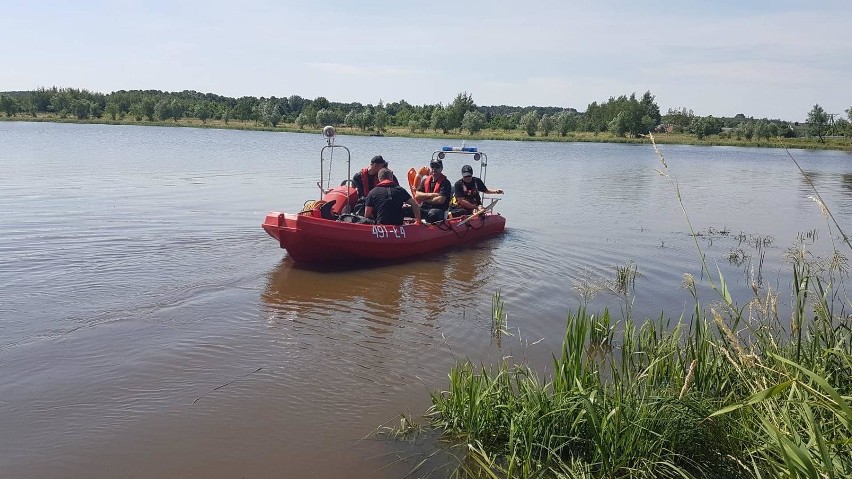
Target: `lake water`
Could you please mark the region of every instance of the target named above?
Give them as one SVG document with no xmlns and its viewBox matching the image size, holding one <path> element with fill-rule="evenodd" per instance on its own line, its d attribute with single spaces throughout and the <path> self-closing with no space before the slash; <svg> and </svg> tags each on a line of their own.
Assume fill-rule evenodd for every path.
<svg viewBox="0 0 852 479">
<path fill-rule="evenodd" d="M 447 372 L 457 359 L 488 363 L 507 355 L 525 359 L 544 372 L 561 341 L 567 312 L 582 304 L 574 284 L 585 279 L 598 282 L 615 277 L 615 268 L 634 260 L 640 274 L 631 298 L 633 318 L 690 315 L 693 300 L 681 286 L 684 272 L 700 277 L 699 257 L 671 182 L 654 171 L 663 167 L 650 145 L 469 141 L 489 155 L 487 186 L 507 191 L 495 210 L 507 217 L 507 233 L 469 248 L 443 252 L 405 263 L 344 270 L 298 268 L 259 226 L 268 210 L 293 211 L 317 196 L 321 135 L 173 128 L 0 122 L 0 474 L 4 477 L 72 478 L 235 477 L 399 478 L 435 446 L 428 438 L 415 444 L 377 438 L 370 433 L 402 412 L 418 417 L 430 406 L 429 393 L 445 386 Z M 790 264 L 783 257 L 800 232 L 818 230 L 815 254 L 829 253 L 832 238 L 806 181 L 783 150 L 718 147 L 662 146 L 662 150 L 712 271 L 719 266 L 741 305 L 750 298 L 749 277 L 759 275 L 765 286 L 781 292 L 782 318 L 788 301 Z M 799 161 L 842 226 L 852 233 L 852 154 L 839 152 L 793 150 L 792 155 Z M 381 153 L 402 179 L 409 167 L 425 165 L 441 140 L 338 136 L 337 142 L 352 149 L 354 170 Z M 512 334 L 497 342 L 491 335 L 491 303 L 495 292 L 501 292 Z M 602 292 L 588 303 L 593 311 L 609 305 L 620 320 L 624 301 Z M 445 162 L 448 177 L 458 179 L 461 164 Z M 699 289 L 706 304 L 715 298 L 705 285 Z M 399 455 L 413 455 L 409 462 L 395 462 Z"/>
</svg>

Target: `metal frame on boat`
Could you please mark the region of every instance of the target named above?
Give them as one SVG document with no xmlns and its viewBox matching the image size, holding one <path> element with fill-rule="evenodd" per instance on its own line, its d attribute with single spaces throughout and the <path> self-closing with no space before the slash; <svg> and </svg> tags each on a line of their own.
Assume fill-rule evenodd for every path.
<svg viewBox="0 0 852 479">
<path fill-rule="evenodd" d="M 418 224 L 409 218 L 404 225 L 389 225 L 375 224 L 352 213 L 358 198 L 357 192 L 351 184 L 351 152 L 346 146 L 336 144 L 334 127 L 327 126 L 322 131 L 328 145 L 322 148 L 320 155 L 320 200 L 308 200 L 299 213 L 269 212 L 261 227 L 279 242 L 280 247 L 287 250 L 289 258 L 301 263 L 355 262 L 375 260 L 395 260 L 415 257 L 459 245 L 467 244 L 502 233 L 505 228 L 505 218 L 493 211 L 496 198 L 480 214 L 446 219 L 434 224 Z M 484 179 L 487 168 L 487 156 L 473 147 L 445 147 L 433 153 L 433 158 L 444 159 L 449 154 L 468 155 L 480 163 L 480 177 Z M 341 149 L 347 153 L 347 179 L 339 186 L 331 187 L 331 173 L 335 149 Z M 328 162 L 328 175 L 324 172 Z"/>
</svg>

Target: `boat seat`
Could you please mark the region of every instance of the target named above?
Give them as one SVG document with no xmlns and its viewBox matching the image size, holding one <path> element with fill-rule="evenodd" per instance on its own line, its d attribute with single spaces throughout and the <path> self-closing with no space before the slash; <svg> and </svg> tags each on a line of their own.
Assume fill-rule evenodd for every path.
<svg viewBox="0 0 852 479">
<path fill-rule="evenodd" d="M 327 219 L 332 220 L 336 219 L 332 212 L 333 207 L 338 200 L 334 199 L 327 202 L 320 207 L 320 211 L 322 219 Z"/>
</svg>

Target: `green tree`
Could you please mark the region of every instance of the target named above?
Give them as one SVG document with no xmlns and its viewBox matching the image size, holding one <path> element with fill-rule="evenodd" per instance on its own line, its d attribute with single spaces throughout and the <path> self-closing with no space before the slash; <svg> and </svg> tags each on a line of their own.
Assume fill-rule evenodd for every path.
<svg viewBox="0 0 852 479">
<path fill-rule="evenodd" d="M 524 131 L 530 136 L 534 136 L 537 129 L 540 118 L 539 117 L 537 110 L 531 110 L 522 116 L 519 121 L 518 127 Z"/>
<path fill-rule="evenodd" d="M 336 127 L 337 122 L 336 115 L 330 110 L 326 108 L 318 110 L 316 116 L 316 120 L 317 124 L 322 126 L 329 125 L 335 125 Z"/>
<path fill-rule="evenodd" d="M 822 107 L 818 104 L 815 104 L 813 108 L 809 113 L 807 119 L 807 130 L 810 135 L 817 136 L 820 142 L 824 142 L 824 136 L 826 132 L 829 118 Z"/>
<path fill-rule="evenodd" d="M 721 132 L 722 124 L 720 120 L 712 116 L 705 117 L 695 117 L 691 123 L 690 128 L 690 132 L 696 135 L 697 139 L 703 139 L 707 136 Z"/>
<path fill-rule="evenodd" d="M 292 116 L 294 119 L 306 107 L 309 101 L 297 95 L 293 95 L 287 98 L 287 114 Z"/>
<path fill-rule="evenodd" d="M 839 132 L 848 138 L 852 133 L 852 129 L 850 129 L 850 122 L 844 118 L 838 118 L 835 125 Z"/>
<path fill-rule="evenodd" d="M 9 117 L 16 116 L 19 110 L 19 106 L 17 101 L 13 98 L 7 95 L 0 95 L 0 111 L 4 112 L 8 118 Z"/>
<path fill-rule="evenodd" d="M 595 102 L 591 103 L 588 107 L 583 121 L 585 129 L 589 131 L 599 132 L 608 129 L 622 132 L 619 136 L 636 136 L 647 133 L 653 129 L 660 123 L 661 119 L 659 108 L 654 101 L 654 97 L 647 90 L 639 101 L 634 93 L 629 96 L 622 95 L 617 98 L 612 97 L 606 102 L 600 105 Z M 613 124 L 613 122 L 621 113 L 621 117 Z"/>
<path fill-rule="evenodd" d="M 354 117 L 354 125 L 360 129 L 360 130 L 365 131 L 373 126 L 373 119 L 374 117 L 372 109 L 368 107 L 362 111 L 357 113 Z"/>
<path fill-rule="evenodd" d="M 355 109 L 351 109 L 346 115 L 343 122 L 345 126 L 353 127 L 357 126 L 357 117 L 358 113 Z"/>
<path fill-rule="evenodd" d="M 34 118 L 37 116 L 37 111 L 31 97 L 24 97 L 17 100 L 19 105 L 19 111 L 23 114 L 28 114 Z"/>
<path fill-rule="evenodd" d="M 309 126 L 316 127 L 317 125 L 316 121 L 317 119 L 317 111 L 312 105 L 308 105 L 301 111 L 305 116 L 305 122 L 304 124 Z"/>
<path fill-rule="evenodd" d="M 513 126 L 508 115 L 497 115 L 492 118 L 491 123 L 491 127 L 495 129 L 509 130 L 513 129 Z"/>
<path fill-rule="evenodd" d="M 143 121 L 144 115 L 142 108 L 142 102 L 138 103 L 132 103 L 128 113 L 133 116 L 136 121 Z"/>
<path fill-rule="evenodd" d="M 87 119 L 90 117 L 92 104 L 90 101 L 82 98 L 78 98 L 72 102 L 72 107 L 74 115 L 78 119 Z"/>
<path fill-rule="evenodd" d="M 172 113 L 172 118 L 174 122 L 178 122 L 182 118 L 186 116 L 187 107 L 185 102 L 179 99 L 175 98 L 171 100 L 170 105 Z"/>
<path fill-rule="evenodd" d="M 755 125 L 754 120 L 750 119 L 743 122 L 737 127 L 735 131 L 737 138 L 744 137 L 748 140 L 750 140 L 753 138 L 755 131 Z"/>
<path fill-rule="evenodd" d="M 141 112 L 148 121 L 154 121 L 156 103 L 153 97 L 145 97 L 141 103 Z"/>
<path fill-rule="evenodd" d="M 51 98 L 51 103 L 48 108 L 49 111 L 53 111 L 60 115 L 60 117 L 65 118 L 72 111 L 74 99 L 68 91 L 60 91 Z"/>
<path fill-rule="evenodd" d="M 232 117 L 237 120 L 242 121 L 248 121 L 254 119 L 255 111 L 255 104 L 259 101 L 257 98 L 245 96 L 238 99 L 237 100 L 232 112 Z"/>
<path fill-rule="evenodd" d="M 435 130 L 441 130 L 444 134 L 448 133 L 449 129 L 449 119 L 450 115 L 448 110 L 444 108 L 439 105 L 432 111 L 430 123 L 431 128 Z"/>
<path fill-rule="evenodd" d="M 118 115 L 120 110 L 118 104 L 112 101 L 107 102 L 105 109 L 105 113 L 109 116 L 112 121 L 116 121 Z"/>
<path fill-rule="evenodd" d="M 608 124 L 608 131 L 614 135 L 620 137 L 624 137 L 630 129 L 628 114 L 627 116 L 624 111 L 620 111 Z"/>
<path fill-rule="evenodd" d="M 465 113 L 469 111 L 475 111 L 476 107 L 472 95 L 465 91 L 457 95 L 452 104 L 448 106 L 448 120 L 447 129 L 449 130 L 462 128 L 462 123 Z"/>
<path fill-rule="evenodd" d="M 278 102 L 273 98 L 268 99 L 261 99 L 255 106 L 255 115 L 262 125 L 267 126 L 277 127 L 277 125 L 281 120 L 282 116 L 278 108 Z"/>
<path fill-rule="evenodd" d="M 213 116 L 214 108 L 215 108 L 212 102 L 206 100 L 197 103 L 195 107 L 194 115 L 204 124 L 209 119 Z"/>
<path fill-rule="evenodd" d="M 462 128 L 468 130 L 471 135 L 474 135 L 480 132 L 483 128 L 485 124 L 485 115 L 477 111 L 467 111 L 464 115 L 462 121 Z"/>
<path fill-rule="evenodd" d="M 540 118 L 538 126 L 538 130 L 542 132 L 544 136 L 549 136 L 550 132 L 554 130 L 554 121 L 550 114 L 544 113 Z"/>
<path fill-rule="evenodd" d="M 296 124 L 299 129 L 303 129 L 304 127 L 308 122 L 309 121 L 307 117 L 306 113 L 303 112 L 298 115 L 295 121 Z"/>
<path fill-rule="evenodd" d="M 666 115 L 662 116 L 661 121 L 665 124 L 671 125 L 673 133 L 674 132 L 680 133 L 688 130 L 693 118 L 695 117 L 693 110 L 683 107 L 680 109 L 669 109 Z"/>
<path fill-rule="evenodd" d="M 566 136 L 569 131 L 575 131 L 577 126 L 577 115 L 574 114 L 568 111 L 561 111 L 554 116 L 555 128 L 558 132 L 560 136 Z"/>
<path fill-rule="evenodd" d="M 156 104 L 154 110 L 154 117 L 161 121 L 165 121 L 173 117 L 173 113 L 171 107 L 171 101 L 165 98 L 161 98 Z"/>
<path fill-rule="evenodd" d="M 640 130 L 636 133 L 647 134 L 662 122 L 659 108 L 655 102 L 655 97 L 651 95 L 650 91 L 646 91 L 639 103 L 639 112 L 636 114 L 639 120 Z"/>
<path fill-rule="evenodd" d="M 375 133 L 381 134 L 386 131 L 386 127 L 389 121 L 389 116 L 385 108 L 382 100 L 379 100 L 378 104 L 375 109 L 374 113 L 373 122 L 375 129 Z"/>
<path fill-rule="evenodd" d="M 762 139 L 769 139 L 769 129 L 766 121 L 762 119 L 756 122 L 754 128 L 754 135 L 758 141 Z"/>
<path fill-rule="evenodd" d="M 36 110 L 41 113 L 46 113 L 51 103 L 51 92 L 42 87 L 41 87 L 32 93 L 32 100 Z"/>
<path fill-rule="evenodd" d="M 320 96 L 313 100 L 312 105 L 317 111 L 324 109 L 329 109 L 330 107 L 330 102 L 324 97 Z"/>
</svg>

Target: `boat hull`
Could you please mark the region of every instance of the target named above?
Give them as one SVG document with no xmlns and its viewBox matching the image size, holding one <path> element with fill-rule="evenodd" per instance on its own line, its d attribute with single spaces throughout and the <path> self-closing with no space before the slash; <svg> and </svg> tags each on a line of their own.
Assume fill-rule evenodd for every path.
<svg viewBox="0 0 852 479">
<path fill-rule="evenodd" d="M 400 226 L 361 224 L 325 219 L 307 215 L 269 212 L 262 226 L 269 235 L 279 241 L 280 247 L 286 249 L 290 257 L 298 263 L 358 262 L 368 260 L 394 260 L 410 258 L 453 247 L 470 243 L 503 233 L 505 226 L 505 218 L 498 214 L 490 213 L 473 218 L 466 222 L 461 218 L 456 218 L 434 225 L 413 224 Z"/>
</svg>

